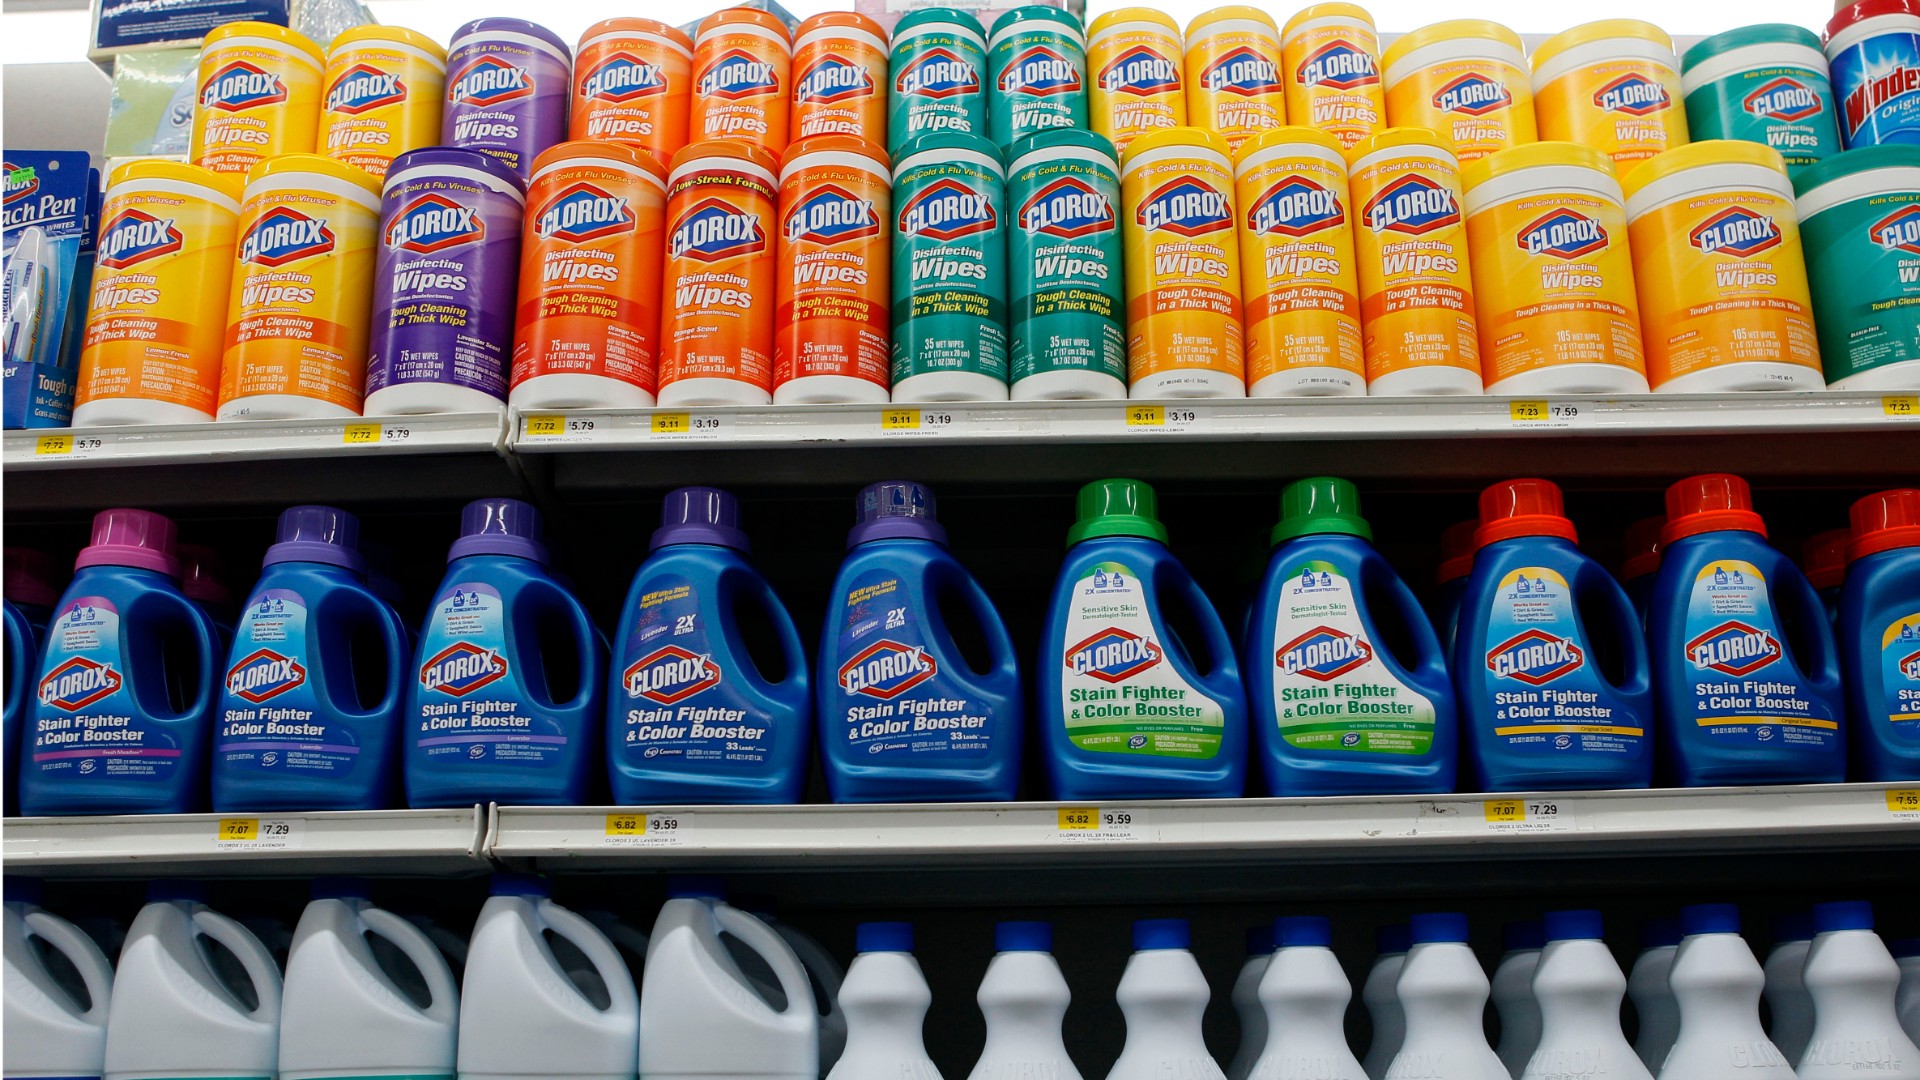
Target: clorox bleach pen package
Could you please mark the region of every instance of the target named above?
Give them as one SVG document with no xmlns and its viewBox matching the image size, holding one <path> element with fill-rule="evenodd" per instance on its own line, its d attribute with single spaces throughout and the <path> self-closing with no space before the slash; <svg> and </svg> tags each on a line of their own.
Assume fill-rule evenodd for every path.
<svg viewBox="0 0 1920 1080">
<path fill-rule="evenodd" d="M 0 235 L 0 255 L 4 255 L 4 409 L 0 416 L 5 428 L 60 427 L 69 424 L 75 384 L 74 370 L 60 365 L 61 347 L 89 203 L 89 154 L 79 151 L 22 151 L 9 148 L 4 151 L 4 233 Z"/>
</svg>

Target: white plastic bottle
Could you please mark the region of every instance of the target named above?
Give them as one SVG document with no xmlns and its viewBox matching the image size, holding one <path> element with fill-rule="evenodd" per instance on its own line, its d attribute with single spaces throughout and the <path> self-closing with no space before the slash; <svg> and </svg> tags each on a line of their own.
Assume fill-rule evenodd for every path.
<svg viewBox="0 0 1920 1080">
<path fill-rule="evenodd" d="M 286 969 L 279 1055 L 280 1080 L 318 1080 L 330 1077 L 452 1078 L 455 1070 L 459 994 L 448 964 L 434 943 L 407 919 L 371 905 L 364 883 L 320 878 L 295 929 Z M 418 971 L 431 1000 L 423 1009 L 383 971 L 367 939 L 369 933 L 393 944 Z"/>
<path fill-rule="evenodd" d="M 848 1022 L 847 1044 L 827 1080 L 940 1080 L 940 1073 L 926 1053 L 923 1038 L 924 1022 L 933 997 L 912 951 L 913 933 L 910 922 L 871 922 L 859 924 L 856 930 L 857 953 L 838 994 L 842 1011 Z"/>
<path fill-rule="evenodd" d="M 762 919 L 776 931 L 794 952 L 809 975 L 817 992 L 820 1075 L 825 1077 L 843 1052 L 847 1037 L 847 1024 L 838 1000 L 845 973 L 838 962 L 816 939 L 791 925 L 763 913 Z"/>
<path fill-rule="evenodd" d="M 1316 916 L 1292 916 L 1276 921 L 1274 937 L 1278 946 L 1259 986 L 1259 999 L 1268 1016 L 1270 1037 L 1251 1074 L 1252 1080 L 1294 1080 L 1305 1076 L 1320 1080 L 1363 1080 L 1364 1070 L 1345 1040 L 1343 1017 L 1352 996 L 1352 988 L 1332 949 L 1329 920 Z"/>
<path fill-rule="evenodd" d="M 1246 933 L 1246 958 L 1230 991 L 1230 1000 L 1239 1023 L 1240 1037 L 1234 1056 L 1225 1070 L 1228 1080 L 1246 1080 L 1263 1051 L 1269 1035 L 1266 1011 L 1258 996 L 1260 981 L 1271 961 L 1274 948 L 1273 925 L 1250 927 Z"/>
<path fill-rule="evenodd" d="M 1491 978 L 1491 998 L 1500 1020 L 1500 1037 L 1495 1051 L 1509 1071 L 1517 1076 L 1524 1070 L 1539 1040 L 1541 1025 L 1540 1012 L 1532 990 L 1532 981 L 1545 941 L 1543 923 L 1534 920 L 1505 924 L 1503 931 L 1505 951 Z"/>
<path fill-rule="evenodd" d="M 1487 976 L 1468 943 L 1468 917 L 1458 913 L 1432 913 L 1413 916 L 1410 928 L 1411 945 L 1395 987 L 1405 1017 L 1405 1036 L 1384 1076 L 1389 1080 L 1512 1080 L 1484 1036 L 1483 1016 L 1490 990 Z"/>
<path fill-rule="evenodd" d="M 996 951 L 977 993 L 977 1001 L 987 1024 L 985 1047 L 968 1080 L 1083 1080 L 1065 1049 L 1062 1034 L 1063 1019 L 1071 1000 L 1067 983 L 1052 954 L 1052 926 L 1044 922 L 1011 921 L 998 923 L 995 930 Z"/>
<path fill-rule="evenodd" d="M 1763 964 L 1765 997 L 1770 1017 L 1769 1037 L 1790 1063 L 1797 1066 L 1806 1049 L 1814 1024 L 1813 1003 L 1801 977 L 1813 934 L 1811 912 L 1801 911 L 1781 915 L 1774 922 L 1774 943 Z"/>
<path fill-rule="evenodd" d="M 1126 1038 L 1121 1052 L 1106 1080 L 1224 1080 L 1224 1074 L 1207 1051 L 1202 1033 L 1202 1017 L 1210 998 L 1209 986 L 1190 950 L 1190 928 L 1186 919 L 1144 919 L 1133 923 L 1134 950 L 1120 980 L 1115 996 L 1126 1022 Z"/>
<path fill-rule="evenodd" d="M 1901 979 L 1896 996 L 1896 1012 L 1903 1029 L 1910 1038 L 1920 1045 L 1920 937 L 1895 940 L 1889 947 L 1900 968 Z"/>
<path fill-rule="evenodd" d="M 1662 1080 L 1741 1080 L 1748 1077 L 1794 1080 L 1794 1069 L 1764 1033 L 1759 1018 L 1759 1003 L 1764 983 L 1763 969 L 1740 934 L 1740 910 L 1732 904 L 1703 904 L 1681 909 L 1683 936 L 1668 979 L 1681 1016 L 1678 1036 L 1659 1073 Z"/>
<path fill-rule="evenodd" d="M 1638 1019 L 1638 1030 L 1633 1049 L 1650 1073 L 1660 1069 L 1678 1033 L 1678 1010 L 1669 986 L 1669 975 L 1681 936 L 1678 919 L 1656 917 L 1642 926 L 1642 948 L 1628 976 L 1627 991 Z"/>
<path fill-rule="evenodd" d="M 1362 1064 L 1370 1080 L 1384 1080 L 1387 1069 L 1400 1048 L 1404 1037 L 1404 1015 L 1397 996 L 1396 985 L 1410 946 L 1410 934 L 1408 924 L 1390 924 L 1376 929 L 1376 957 L 1362 986 L 1361 997 L 1371 1019 L 1372 1037 Z"/>
<path fill-rule="evenodd" d="M 103 1075 L 108 1080 L 215 1077 L 231 1080 L 272 1080 L 276 1072 L 282 988 L 281 975 L 267 949 L 238 922 L 207 907 L 197 885 L 164 880 L 149 886 L 148 901 L 132 923 L 118 963 L 108 1021 Z M 232 985 L 209 963 L 207 950 L 196 940 L 203 936 L 225 947 L 237 958 L 252 988 Z M 249 995 L 256 1003 L 250 1010 L 243 1003 Z"/>
<path fill-rule="evenodd" d="M 639 1003 L 632 979 L 615 948 L 590 921 L 552 901 L 546 881 L 529 876 L 498 874 L 476 922 L 464 971 L 458 1034 L 458 1074 L 462 1080 L 632 1080 L 637 1049 Z M 566 975 L 544 935 L 549 932 L 568 941 L 591 961 L 606 990 L 609 1005 L 603 1009 L 583 994 Z"/>
<path fill-rule="evenodd" d="M 1544 920 L 1546 941 L 1532 983 L 1541 1016 L 1540 1040 L 1518 1080 L 1553 1080 L 1572 1075 L 1624 1080 L 1652 1080 L 1652 1075 L 1625 1038 L 1620 1025 L 1620 1011 L 1628 981 L 1602 939 L 1602 914 L 1595 909 L 1549 912 Z"/>
<path fill-rule="evenodd" d="M 102 1074 L 114 968 L 97 945 L 77 926 L 40 908 L 38 881 L 8 878 L 3 914 L 4 992 L 0 997 L 4 1010 L 4 1040 L 0 1040 L 0 1057 L 4 1057 L 4 1075 L 11 1080 L 34 1078 L 92 1079 Z M 79 1001 L 48 971 L 31 943 L 36 937 L 67 959 L 82 978 L 88 1001 Z"/>
<path fill-rule="evenodd" d="M 1856 1080 L 1863 1076 L 1920 1076 L 1920 1049 L 1901 1028 L 1893 1005 L 1900 978 L 1899 966 L 1875 931 L 1870 903 L 1851 901 L 1815 905 L 1812 913 L 1816 931 L 1802 976 L 1815 1007 L 1815 1025 L 1806 1051 L 1796 1068 L 1799 1080 Z"/>
</svg>

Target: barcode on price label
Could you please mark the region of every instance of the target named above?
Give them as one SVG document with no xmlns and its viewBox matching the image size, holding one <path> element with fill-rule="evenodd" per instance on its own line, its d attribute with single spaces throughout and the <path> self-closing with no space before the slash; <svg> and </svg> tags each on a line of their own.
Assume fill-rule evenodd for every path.
<svg viewBox="0 0 1920 1080">
<path fill-rule="evenodd" d="M 608 813 L 605 824 L 604 844 L 616 846 L 674 846 L 682 843 L 691 822 L 691 814 L 672 812 Z"/>
<path fill-rule="evenodd" d="M 1497 799 L 1484 801 L 1484 817 L 1488 829 L 1495 831 L 1541 832 L 1572 831 L 1575 827 L 1571 804 L 1564 801 L 1545 799 Z"/>
<path fill-rule="evenodd" d="M 222 818 L 218 820 L 215 833 L 215 845 L 224 849 L 269 850 L 289 850 L 301 847 L 303 842 L 304 821 L 297 819 L 247 818 Z"/>
<path fill-rule="evenodd" d="M 1077 843 L 1153 839 L 1147 828 L 1147 812 L 1135 807 L 1067 806 L 1058 808 L 1056 834 L 1061 841 Z"/>
<path fill-rule="evenodd" d="M 1898 820 L 1920 822 L 1920 789 L 1895 789 L 1884 792 L 1887 810 Z"/>
</svg>

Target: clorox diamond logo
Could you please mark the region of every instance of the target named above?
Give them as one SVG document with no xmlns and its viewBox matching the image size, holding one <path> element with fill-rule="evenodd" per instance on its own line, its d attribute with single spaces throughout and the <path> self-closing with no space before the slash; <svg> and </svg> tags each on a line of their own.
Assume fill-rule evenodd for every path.
<svg viewBox="0 0 1920 1080">
<path fill-rule="evenodd" d="M 1920 682 L 1920 651 L 1899 660 L 1897 666 L 1902 676 L 1911 681 Z"/>
<path fill-rule="evenodd" d="M 760 60 L 745 50 L 736 48 L 727 51 L 702 75 L 698 83 L 698 92 L 704 96 L 716 96 L 730 101 L 770 94 L 780 89 L 773 63 Z"/>
<path fill-rule="evenodd" d="M 1345 221 L 1345 211 L 1336 192 L 1305 176 L 1290 175 L 1283 177 L 1257 198 L 1247 212 L 1247 227 L 1256 234 L 1302 237 L 1339 225 Z"/>
<path fill-rule="evenodd" d="M 1782 647 L 1772 634 L 1738 621 L 1728 621 L 1687 642 L 1687 655 L 1697 669 L 1713 670 L 1732 677 L 1743 677 L 1771 664 L 1783 655 Z"/>
<path fill-rule="evenodd" d="M 830 182 L 822 186 L 804 201 L 794 206 L 783 224 L 783 232 L 788 242 L 800 240 L 827 245 L 875 236 L 881 232 L 882 222 L 872 201 L 863 199 Z"/>
<path fill-rule="evenodd" d="M 36 174 L 28 173 L 15 177 L 24 172 L 23 168 L 15 165 L 11 162 L 4 162 L 0 167 L 4 174 L 4 205 L 9 205 L 29 197 L 38 191 L 40 185 Z"/>
<path fill-rule="evenodd" d="M 448 84 L 448 99 L 449 103 L 487 107 L 532 96 L 536 89 L 536 81 L 529 69 L 511 64 L 497 56 L 489 54 L 481 57 L 458 72 Z"/>
<path fill-rule="evenodd" d="M 1018 212 L 1020 225 L 1025 231 L 1069 239 L 1112 230 L 1116 224 L 1113 209 L 1107 197 L 1078 177 L 1069 175 L 1047 184 L 1024 203 Z"/>
<path fill-rule="evenodd" d="M 420 682 L 427 689 L 461 698 L 504 677 L 508 674 L 508 661 L 496 652 L 465 641 L 459 641 L 427 660 L 420 670 Z"/>
<path fill-rule="evenodd" d="M 1754 117 L 1792 122 L 1807 119 L 1822 112 L 1822 102 L 1815 91 L 1798 80 L 1782 75 L 1769 81 L 1746 96 L 1742 102 L 1743 109 Z"/>
<path fill-rule="evenodd" d="M 865 67 L 847 62 L 839 56 L 830 54 L 822 57 L 798 77 L 795 84 L 795 103 L 829 104 L 872 95 L 876 88 L 871 74 Z"/>
<path fill-rule="evenodd" d="M 388 246 L 423 254 L 428 254 L 484 240 L 485 224 L 478 216 L 477 208 L 462 206 L 435 191 L 411 200 L 395 217 L 387 232 Z"/>
<path fill-rule="evenodd" d="M 664 93 L 668 87 L 665 75 L 657 65 L 646 63 L 629 52 L 621 51 L 613 54 L 585 73 L 580 80 L 580 94 L 591 99 L 618 103 Z"/>
<path fill-rule="evenodd" d="M 746 213 L 719 198 L 707 198 L 687 211 L 673 227 L 670 234 L 670 253 L 672 257 L 688 256 L 704 262 L 712 262 L 767 249 L 767 236 L 757 215 Z"/>
<path fill-rule="evenodd" d="M 1670 108 L 1671 98 L 1664 86 L 1637 73 L 1629 73 L 1612 80 L 1594 93 L 1593 103 L 1604 111 L 1621 113 L 1631 116 L 1645 116 Z"/>
<path fill-rule="evenodd" d="M 407 86 L 393 73 L 385 72 L 366 64 L 356 64 L 341 75 L 328 90 L 325 101 L 326 111 L 355 115 L 377 108 L 404 102 L 407 96 Z"/>
<path fill-rule="evenodd" d="M 1704 254 L 1725 254 L 1744 259 L 1776 247 L 1782 242 L 1780 229 L 1770 216 L 1761 215 L 1742 207 L 1734 207 L 1718 212 L 1689 232 L 1689 242 Z"/>
<path fill-rule="evenodd" d="M 942 178 L 917 194 L 902 207 L 898 215 L 898 229 L 902 234 L 928 237 L 942 242 L 995 229 L 998 224 L 997 215 L 987 196 L 972 190 L 953 178 Z"/>
<path fill-rule="evenodd" d="M 535 231 L 540 237 L 578 244 L 631 231 L 637 221 L 626 198 L 615 196 L 588 182 L 582 181 L 573 184 L 551 199 L 535 213 Z"/>
<path fill-rule="evenodd" d="M 1136 210 L 1137 223 L 1150 230 L 1162 229 L 1187 237 L 1196 237 L 1231 227 L 1233 223 L 1225 194 L 1191 176 L 1181 176 L 1165 184 L 1147 196 Z"/>
<path fill-rule="evenodd" d="M 676 645 L 668 645 L 635 662 L 623 672 L 622 681 L 629 697 L 641 697 L 663 705 L 672 705 L 722 683 L 722 670 L 708 656 L 698 655 Z"/>
<path fill-rule="evenodd" d="M 39 699 L 42 704 L 66 711 L 78 711 L 115 693 L 122 687 L 122 676 L 109 664 L 103 664 L 85 656 L 75 656 L 60 664 L 43 678 L 39 687 Z"/>
<path fill-rule="evenodd" d="M 838 682 L 847 695 L 858 694 L 883 700 L 891 700 L 937 675 L 938 667 L 934 658 L 926 654 L 922 646 L 911 646 L 881 639 L 849 660 L 839 669 Z"/>
<path fill-rule="evenodd" d="M 1004 69 L 997 84 L 1000 93 L 1022 93 L 1030 96 L 1045 97 L 1080 92 L 1083 84 L 1080 72 L 1071 60 L 1049 45 L 1040 44 L 1023 51 Z"/>
<path fill-rule="evenodd" d="M 1120 54 L 1099 73 L 1098 82 L 1105 91 L 1138 96 L 1144 96 L 1180 90 L 1180 70 L 1178 64 L 1146 45 L 1136 45 Z"/>
<path fill-rule="evenodd" d="M 1610 239 L 1603 226 L 1596 220 L 1573 210 L 1562 208 L 1542 216 L 1521 230 L 1515 237 L 1518 248 L 1530 255 L 1546 255 L 1565 260 L 1578 259 L 1605 249 Z"/>
<path fill-rule="evenodd" d="M 1432 98 L 1433 107 L 1443 112 L 1476 117 L 1485 115 L 1513 105 L 1512 95 L 1503 83 L 1478 72 L 1468 72 L 1455 78 L 1436 91 Z"/>
<path fill-rule="evenodd" d="M 226 689 L 228 693 L 254 704 L 261 703 L 304 684 L 308 672 L 297 660 L 268 649 L 261 649 L 244 658 L 230 669 L 226 677 Z"/>
<path fill-rule="evenodd" d="M 274 267 L 333 251 L 335 237 L 324 221 L 312 218 L 290 208 L 276 207 L 260 218 L 241 240 L 240 257 L 242 261 L 270 267 Z"/>
<path fill-rule="evenodd" d="M 1279 648 L 1276 653 L 1275 664 L 1283 672 L 1323 682 L 1327 682 L 1365 665 L 1375 655 L 1372 646 L 1361 638 L 1331 627 L 1319 626 Z"/>
<path fill-rule="evenodd" d="M 244 60 L 236 60 L 217 70 L 200 89 L 199 102 L 201 107 L 224 112 L 234 112 L 285 101 L 288 93 L 278 76 Z"/>
<path fill-rule="evenodd" d="M 1065 666 L 1074 674 L 1085 675 L 1110 684 L 1117 684 L 1152 667 L 1162 659 L 1163 651 L 1154 642 L 1117 627 L 1109 627 L 1070 647 L 1065 654 Z"/>
<path fill-rule="evenodd" d="M 1208 91 L 1250 97 L 1265 93 L 1283 93 L 1277 63 L 1249 47 L 1242 45 L 1232 49 L 1202 70 L 1199 79 L 1202 88 Z"/>
<path fill-rule="evenodd" d="M 980 73 L 968 62 L 946 47 L 936 47 L 917 58 L 895 75 L 895 92 L 903 95 L 939 99 L 981 91 Z"/>
<path fill-rule="evenodd" d="M 184 238 L 171 219 L 156 218 L 139 209 L 127 209 L 116 215 L 101 227 L 96 246 L 98 264 L 109 269 L 122 269 L 147 260 L 180 251 Z"/>
<path fill-rule="evenodd" d="M 1920 255 L 1920 202 L 1902 207 L 1874 224 L 1869 230 L 1870 237 L 1877 246 L 1890 250 L 1899 250 Z"/>
<path fill-rule="evenodd" d="M 1378 193 L 1362 210 L 1363 221 L 1375 232 L 1386 230 L 1417 236 L 1459 223 L 1461 219 L 1457 200 L 1452 192 L 1424 174 L 1412 174 L 1403 177 Z"/>
<path fill-rule="evenodd" d="M 1542 686 L 1577 670 L 1584 664 L 1584 653 L 1580 647 L 1568 640 L 1534 627 L 1488 651 L 1486 662 L 1488 669 L 1497 677 L 1513 679 L 1532 686 Z"/>
<path fill-rule="evenodd" d="M 1376 63 L 1370 51 L 1358 47 L 1344 39 L 1336 38 L 1318 48 L 1301 62 L 1296 74 L 1297 81 L 1308 87 L 1324 87 L 1336 90 L 1346 90 L 1378 83 L 1379 79 Z"/>
</svg>

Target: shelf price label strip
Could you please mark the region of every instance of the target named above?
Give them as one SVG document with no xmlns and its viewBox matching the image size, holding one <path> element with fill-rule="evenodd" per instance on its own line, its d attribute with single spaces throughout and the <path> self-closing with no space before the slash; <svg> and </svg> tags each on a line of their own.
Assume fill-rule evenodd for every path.
<svg viewBox="0 0 1920 1080">
<path fill-rule="evenodd" d="M 1483 801 L 1484 823 L 1489 832 L 1569 832 L 1577 829 L 1572 804 L 1560 799 L 1542 798 L 1538 799 L 1491 799 Z"/>
<path fill-rule="evenodd" d="M 304 820 L 297 818 L 222 817 L 216 822 L 214 845 L 223 850 L 296 850 L 304 845 Z"/>
<path fill-rule="evenodd" d="M 1104 842 L 1154 840 L 1158 836 L 1148 828 L 1149 812 L 1138 807 L 1104 807 L 1092 805 L 1059 806 L 1054 837 L 1062 843 L 1097 843 Z"/>
<path fill-rule="evenodd" d="M 1885 791 L 1885 805 L 1890 815 L 1900 821 L 1920 823 L 1920 789 L 1893 789 Z"/>
<path fill-rule="evenodd" d="M 65 433 L 36 437 L 33 454 L 37 458 L 57 457 L 67 460 L 77 460 L 90 457 L 104 450 L 109 442 L 108 437 L 99 435 Z"/>
<path fill-rule="evenodd" d="M 365 422 L 346 424 L 342 430 L 341 444 L 351 446 L 404 445 L 413 439 L 413 430 L 406 425 Z"/>
<path fill-rule="evenodd" d="M 683 843 L 692 822 L 692 814 L 669 812 L 624 812 L 606 814 L 603 844 L 609 846 L 655 847 L 678 846 Z"/>
</svg>

